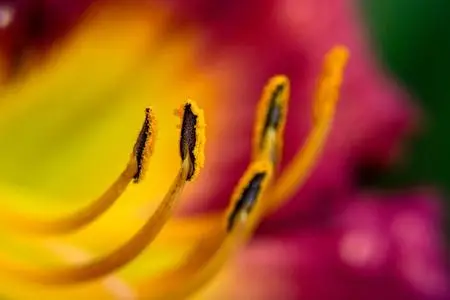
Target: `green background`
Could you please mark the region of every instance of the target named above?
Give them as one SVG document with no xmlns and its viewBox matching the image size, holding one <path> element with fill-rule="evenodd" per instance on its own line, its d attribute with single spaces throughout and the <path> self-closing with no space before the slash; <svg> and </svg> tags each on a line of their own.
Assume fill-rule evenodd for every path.
<svg viewBox="0 0 450 300">
<path fill-rule="evenodd" d="M 380 58 L 387 66 L 413 94 L 424 113 L 424 126 L 420 135 L 410 140 L 405 165 L 398 166 L 387 174 L 379 174 L 372 178 L 372 184 L 395 188 L 413 185 L 430 183 L 440 186 L 445 193 L 447 234 L 449 233 L 450 191 L 450 73 L 450 0 L 361 0 L 360 5 L 369 30 L 369 35 Z"/>
</svg>

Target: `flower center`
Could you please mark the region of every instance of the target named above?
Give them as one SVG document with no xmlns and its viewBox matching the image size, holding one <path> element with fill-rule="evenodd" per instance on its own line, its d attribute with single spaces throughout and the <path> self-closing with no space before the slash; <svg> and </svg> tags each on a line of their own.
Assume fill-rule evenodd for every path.
<svg viewBox="0 0 450 300">
<path fill-rule="evenodd" d="M 305 143 L 285 169 L 278 175 L 273 173 L 281 159 L 283 134 L 286 122 L 289 94 L 289 80 L 284 76 L 275 76 L 268 83 L 263 92 L 257 112 L 254 131 L 252 160 L 233 192 L 228 209 L 215 218 L 223 222 L 212 222 L 209 232 L 192 242 L 194 246 L 177 267 L 155 277 L 143 281 L 136 285 L 137 294 L 142 298 L 149 299 L 157 298 L 182 299 L 196 291 L 215 275 L 232 254 L 251 237 L 252 233 L 263 217 L 277 209 L 294 194 L 307 178 L 319 156 L 331 127 L 331 123 L 335 113 L 339 90 L 343 77 L 343 71 L 349 54 L 345 47 L 339 46 L 332 49 L 326 56 L 313 105 L 312 128 Z M 205 127 L 203 113 L 194 101 L 189 100 L 176 112 L 181 119 L 179 144 L 180 154 L 180 167 L 173 183 L 156 209 L 137 232 L 120 246 L 111 252 L 84 262 L 52 269 L 27 266 L 0 255 L 0 272 L 22 280 L 48 285 L 66 285 L 93 280 L 113 273 L 131 262 L 151 244 L 171 217 L 185 185 L 196 178 L 203 166 Z M 0 224 L 18 232 L 42 235 L 67 234 L 91 223 L 106 212 L 116 201 L 131 182 L 138 184 L 143 178 L 156 141 L 156 122 L 152 109 L 147 108 L 145 118 L 126 168 L 103 194 L 81 210 L 55 220 L 41 220 L 4 210 L 0 211 Z"/>
</svg>

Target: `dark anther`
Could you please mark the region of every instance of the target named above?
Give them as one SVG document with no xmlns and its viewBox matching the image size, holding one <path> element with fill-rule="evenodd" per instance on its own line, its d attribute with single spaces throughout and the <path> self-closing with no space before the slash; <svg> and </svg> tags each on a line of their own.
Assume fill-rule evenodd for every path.
<svg viewBox="0 0 450 300">
<path fill-rule="evenodd" d="M 139 182 L 142 176 L 142 173 L 144 169 L 144 165 L 146 157 L 147 147 L 149 147 L 149 140 L 152 134 L 151 121 L 151 112 L 150 108 L 146 108 L 145 113 L 145 119 L 138 137 L 134 147 L 134 153 L 136 158 L 137 166 L 137 170 L 133 178 L 135 183 Z"/>
<path fill-rule="evenodd" d="M 261 147 L 263 146 L 264 138 L 270 128 L 277 129 L 280 123 L 282 116 L 282 108 L 277 100 L 284 91 L 286 85 L 282 84 L 278 84 L 271 95 L 269 107 L 265 121 L 264 127 L 262 133 L 261 143 Z"/>
<path fill-rule="evenodd" d="M 183 161 L 185 160 L 188 154 L 191 162 L 191 168 L 188 173 L 187 180 L 191 180 L 195 172 L 195 162 L 196 158 L 195 155 L 195 151 L 197 140 L 197 134 L 196 130 L 197 122 L 197 116 L 193 113 L 192 108 L 190 103 L 187 103 L 184 107 L 184 111 L 182 121 L 181 131 L 180 146 L 180 155 Z"/>
<path fill-rule="evenodd" d="M 265 172 L 261 172 L 255 174 L 250 181 L 243 191 L 240 198 L 236 203 L 228 218 L 227 231 L 229 232 L 233 229 L 237 219 L 242 212 L 250 213 L 256 202 L 261 191 L 261 186 L 266 174 Z"/>
</svg>

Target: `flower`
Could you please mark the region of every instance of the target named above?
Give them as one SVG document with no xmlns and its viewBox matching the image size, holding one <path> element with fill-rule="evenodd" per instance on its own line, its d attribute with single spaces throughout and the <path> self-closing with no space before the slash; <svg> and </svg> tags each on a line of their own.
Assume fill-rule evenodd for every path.
<svg viewBox="0 0 450 300">
<path fill-rule="evenodd" d="M 78 211 L 83 199 L 98 194 L 113 181 L 129 158 L 129 163 L 123 174 L 127 181 L 142 181 L 124 191 L 123 180 L 119 180 L 119 188 L 110 190 L 106 198 L 112 200 L 124 192 L 120 200 L 102 217 L 85 229 L 67 236 L 45 239 L 14 234 L 3 235 L 5 254 L 42 268 L 44 272 L 32 272 L 7 263 L 3 264 L 2 291 L 9 297 L 24 299 L 40 296 L 47 299 L 64 297 L 131 298 L 137 294 L 142 298 L 150 298 L 160 293 L 172 299 L 196 291 L 229 260 L 222 273 L 198 297 L 224 297 L 224 287 L 234 298 L 281 296 L 294 299 L 301 295 L 296 275 L 309 268 L 300 262 L 297 241 L 310 233 L 297 223 L 293 227 L 303 232 L 282 236 L 274 221 L 281 217 L 283 223 L 292 220 L 292 211 L 299 212 L 298 205 L 318 205 L 317 189 L 330 189 L 333 201 L 346 200 L 331 214 L 331 228 L 314 231 L 304 244 L 316 252 L 324 239 L 333 255 L 339 247 L 337 238 L 345 240 L 347 230 L 360 229 L 361 223 L 346 224 L 349 215 L 340 211 L 344 208 L 355 209 L 354 198 L 348 197 L 354 167 L 367 157 L 384 161 L 406 128 L 409 111 L 389 93 L 391 88 L 377 83 L 372 66 L 367 67 L 357 42 L 343 34 L 342 41 L 349 45 L 352 56 L 344 82 L 341 102 L 330 139 L 324 138 L 334 111 L 327 101 L 332 100 L 338 93 L 322 93 L 340 86 L 345 50 L 338 48 L 331 52 L 315 103 L 311 103 L 312 85 L 317 79 L 322 55 L 341 40 L 323 42 L 305 39 L 305 45 L 296 44 L 292 24 L 280 17 L 288 2 L 261 1 L 259 5 L 197 1 L 187 8 L 175 0 L 163 5 L 157 1 L 129 5 L 113 1 L 93 3 L 70 34 L 59 39 L 48 49 L 31 48 L 33 53 L 46 53 L 40 64 L 31 56 L 22 58 L 15 76 L 3 88 L 1 140 L 8 146 L 2 149 L 1 191 L 8 206 L 29 214 L 60 215 L 69 211 Z M 206 131 L 206 164 L 197 180 L 186 186 L 178 217 L 171 219 L 147 251 L 132 261 L 128 261 L 129 250 L 110 259 L 110 265 L 126 261 L 126 267 L 117 271 L 114 267 L 100 279 L 77 285 L 27 285 L 27 291 L 12 275 L 46 283 L 60 284 L 78 282 L 84 276 L 102 271 L 95 267 L 86 272 L 72 271 L 47 275 L 62 262 L 78 265 L 104 255 L 133 235 L 161 202 L 168 204 L 177 197 L 163 197 L 179 168 L 173 191 L 177 195 L 183 183 L 201 169 L 202 130 Z M 291 113 L 286 123 L 287 136 L 281 169 L 271 170 L 280 158 L 282 126 L 265 125 L 265 117 L 277 118 L 279 112 L 265 96 L 259 110 L 256 129 L 250 125 L 260 88 L 269 77 L 278 73 L 287 74 L 291 81 Z M 285 184 L 275 184 L 267 197 L 275 207 L 289 198 L 314 165 L 319 145 L 327 141 L 323 159 L 300 195 L 303 201 L 295 201 L 263 224 L 258 238 L 238 255 L 234 263 L 229 257 L 264 213 L 260 199 L 272 173 Z M 3 223 L 11 222 L 15 229 L 49 232 L 72 230 L 98 215 L 90 212 L 87 218 L 73 217 L 78 222 L 62 222 L 57 226 L 29 226 L 16 216 L 4 213 Z M 361 111 L 381 108 L 366 94 L 379 89 L 387 94 L 377 94 L 376 100 L 386 101 L 383 111 L 365 116 L 360 129 L 352 126 Z M 166 208 L 159 206 L 159 213 L 144 236 L 151 241 L 168 217 Z M 275 77 L 268 86 L 269 91 L 284 86 L 275 104 L 283 108 L 287 100 L 286 77 Z M 227 213 L 228 234 L 213 209 L 223 209 L 229 205 L 231 191 L 244 172 Z M 310 156 L 299 155 L 301 168 L 286 169 L 286 164 L 295 154 L 300 143 L 304 143 Z M 132 154 L 128 157 L 135 133 L 142 124 L 140 113 L 148 103 L 152 103 Z M 176 118 L 171 117 L 174 105 L 181 105 L 180 145 L 177 145 Z M 245 289 L 223 284 L 237 275 Z M 323 266 L 332 270 L 342 261 L 330 258 Z M 310 132 L 318 134 L 313 142 L 304 142 L 304 136 Z M 266 278 L 260 268 L 268 264 L 273 273 Z M 306 291 L 319 300 L 319 288 Z M 251 285 L 252 281 L 268 285 L 264 290 Z M 175 272 L 158 280 L 159 275 L 173 268 Z M 340 272 L 334 272 L 329 284 L 335 284 Z M 242 268 L 255 269 L 250 275 L 243 274 Z M 285 243 L 289 250 L 276 248 L 277 243 Z M 378 141 L 375 149 L 366 145 L 372 140 Z M 203 127 L 201 107 L 204 111 L 207 128 Z M 249 142 L 252 129 L 256 132 L 253 143 Z M 397 132 L 389 130 L 393 123 L 399 126 Z M 199 101 L 183 103 L 187 96 Z M 283 254 L 290 260 L 273 260 Z M 369 73 L 360 74 L 356 64 Z M 57 7 L 49 1 L 43 7 Z M 392 138 L 383 136 L 388 128 Z M 340 6 L 337 11 L 343 13 L 347 11 Z M 341 295 L 351 292 L 351 285 Z M 254 34 L 257 28 L 265 35 Z M 185 160 L 180 167 L 179 155 Z M 361 90 L 350 88 L 361 84 Z M 185 253 L 194 253 L 186 260 Z"/>
</svg>

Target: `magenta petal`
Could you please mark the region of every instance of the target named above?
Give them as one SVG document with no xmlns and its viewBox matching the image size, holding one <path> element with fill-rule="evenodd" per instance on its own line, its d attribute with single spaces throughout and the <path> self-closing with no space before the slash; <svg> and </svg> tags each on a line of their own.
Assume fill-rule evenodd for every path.
<svg viewBox="0 0 450 300">
<path fill-rule="evenodd" d="M 6 9 L 11 12 L 11 21 L 0 30 L 0 49 L 9 61 L 10 68 L 14 68 L 21 58 L 21 56 L 32 51 L 39 55 L 43 54 L 54 42 L 63 37 L 77 24 L 83 14 L 91 4 L 95 2 L 94 0 L 60 1 L 56 0 L 6 0 L 0 2 L 0 9 Z"/>
<path fill-rule="evenodd" d="M 373 194 L 363 194 L 350 197 L 339 207 L 329 208 L 330 212 L 321 218 L 316 217 L 307 222 L 299 218 L 297 224 L 289 223 L 290 231 L 281 236 L 279 232 L 263 237 L 260 241 L 271 241 L 275 243 L 283 243 L 285 249 L 290 249 L 282 255 L 290 258 L 289 269 L 282 272 L 287 272 L 296 278 L 295 288 L 304 299 L 340 299 L 344 300 L 361 299 L 369 300 L 388 299 L 396 300 L 401 299 L 450 299 L 450 272 L 443 238 L 440 234 L 441 219 L 439 201 L 428 193 L 411 193 L 384 196 Z M 264 265 L 273 259 L 269 254 L 258 263 Z"/>
</svg>

